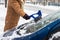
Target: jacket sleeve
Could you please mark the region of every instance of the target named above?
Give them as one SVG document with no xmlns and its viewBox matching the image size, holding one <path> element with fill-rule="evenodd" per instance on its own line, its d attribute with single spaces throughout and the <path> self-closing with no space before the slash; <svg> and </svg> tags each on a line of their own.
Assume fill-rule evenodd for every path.
<svg viewBox="0 0 60 40">
<path fill-rule="evenodd" d="M 22 0 L 22 3 L 25 3 L 25 0 Z M 21 0 L 17 0 L 20 2 L 21 2 Z"/>
<path fill-rule="evenodd" d="M 15 0 L 15 2 L 12 2 L 11 5 L 13 9 L 14 9 L 16 13 L 23 17 L 25 14 L 25 13 L 17 1 Z"/>
</svg>

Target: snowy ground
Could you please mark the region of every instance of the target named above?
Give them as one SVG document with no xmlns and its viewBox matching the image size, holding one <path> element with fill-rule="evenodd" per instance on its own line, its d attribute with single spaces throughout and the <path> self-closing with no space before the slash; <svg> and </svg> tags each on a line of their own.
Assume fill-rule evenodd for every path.
<svg viewBox="0 0 60 40">
<path fill-rule="evenodd" d="M 43 17 L 49 14 L 50 13 L 52 13 L 60 9 L 60 7 L 48 6 L 44 6 L 34 5 L 28 4 L 30 5 L 26 4 L 25 3 L 24 11 L 29 15 L 30 15 L 37 12 L 39 10 L 43 11 L 42 12 L 42 17 Z M 3 30 L 5 23 L 4 25 L 5 21 L 6 11 L 7 11 L 5 7 L 3 6 L 5 5 L 0 5 L 0 34 L 4 33 L 3 32 Z M 31 19 L 30 20 L 26 20 L 21 17 L 21 19 L 19 21 L 18 26 L 22 24 L 30 21 Z M 21 22 L 21 23 L 20 24 L 20 22 Z"/>
<path fill-rule="evenodd" d="M 6 9 L 4 6 L 5 5 L 0 5 L 0 34 L 3 33 L 4 23 L 5 21 Z"/>
</svg>

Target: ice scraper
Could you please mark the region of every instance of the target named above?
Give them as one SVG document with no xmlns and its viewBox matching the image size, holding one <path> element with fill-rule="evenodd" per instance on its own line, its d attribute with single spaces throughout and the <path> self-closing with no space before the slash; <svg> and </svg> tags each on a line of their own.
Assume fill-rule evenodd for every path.
<svg viewBox="0 0 60 40">
<path fill-rule="evenodd" d="M 40 9 L 38 12 L 31 15 L 29 16 L 33 18 L 35 22 L 36 22 L 42 18 L 42 15 Z"/>
</svg>

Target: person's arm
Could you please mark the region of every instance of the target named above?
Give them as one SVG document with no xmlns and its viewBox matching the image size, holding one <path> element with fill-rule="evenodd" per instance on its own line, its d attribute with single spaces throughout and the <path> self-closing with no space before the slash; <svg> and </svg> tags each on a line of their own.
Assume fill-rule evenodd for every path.
<svg viewBox="0 0 60 40">
<path fill-rule="evenodd" d="M 27 20 L 27 19 L 31 19 L 30 18 L 23 10 L 20 6 L 18 2 L 18 1 L 15 0 L 15 2 L 12 2 L 11 5 L 13 9 L 14 9 L 16 13 L 23 17 L 23 18 Z"/>
<path fill-rule="evenodd" d="M 20 2 L 25 3 L 25 0 L 17 0 Z"/>
<path fill-rule="evenodd" d="M 25 4 L 25 0 L 23 0 L 24 2 Z"/>
<path fill-rule="evenodd" d="M 21 7 L 20 7 L 19 3 L 15 0 L 14 2 L 11 2 L 11 5 L 15 12 L 18 14 L 23 17 L 25 14 L 25 13 Z"/>
</svg>

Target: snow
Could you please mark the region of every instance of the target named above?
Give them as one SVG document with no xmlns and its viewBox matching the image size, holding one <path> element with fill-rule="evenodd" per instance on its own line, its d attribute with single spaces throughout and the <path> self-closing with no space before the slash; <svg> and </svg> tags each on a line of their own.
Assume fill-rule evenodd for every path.
<svg viewBox="0 0 60 40">
<path fill-rule="evenodd" d="M 5 18 L 6 12 L 6 7 L 5 9 L 4 5 L 0 5 L 0 34 L 4 32 L 3 31 L 5 20 L 4 22 Z"/>
<path fill-rule="evenodd" d="M 29 5 L 28 4 L 25 4 L 24 10 L 29 15 L 33 14 L 33 13 L 37 13 L 37 12 L 40 9 L 42 11 L 42 17 L 44 17 L 50 13 L 54 12 L 60 9 L 60 7 L 55 7 L 55 6 L 39 6 L 39 5 L 32 5 L 32 4 L 29 4 Z M 2 34 L 4 32 L 3 30 L 4 30 L 4 25 L 5 25 L 5 16 L 6 16 L 7 7 L 6 9 L 4 5 L 0 5 L 0 34 Z M 21 24 L 24 24 L 24 23 L 31 21 L 32 19 L 28 20 L 23 19 L 21 16 L 18 25 L 17 26 L 21 25 Z M 31 9 L 30 8 L 31 8 Z M 30 10 L 29 9 L 30 9 Z"/>
</svg>

